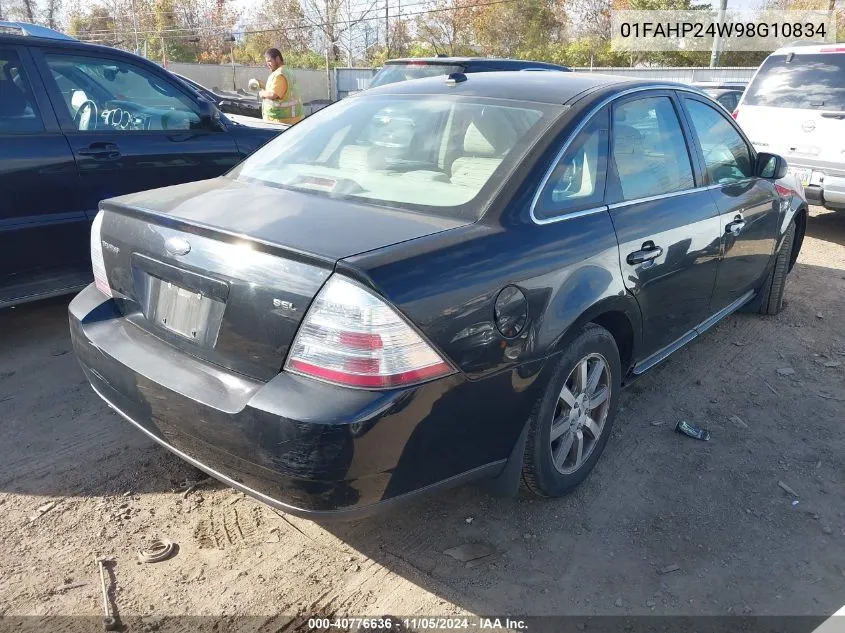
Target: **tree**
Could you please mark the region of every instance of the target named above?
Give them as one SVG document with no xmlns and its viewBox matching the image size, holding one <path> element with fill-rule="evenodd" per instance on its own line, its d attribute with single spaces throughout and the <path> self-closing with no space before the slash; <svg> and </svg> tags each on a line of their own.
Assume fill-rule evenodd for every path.
<svg viewBox="0 0 845 633">
<path fill-rule="evenodd" d="M 474 40 L 483 54 L 504 57 L 519 57 L 522 50 L 541 51 L 550 44 L 560 40 L 562 25 L 558 16 L 563 16 L 563 12 L 557 12 L 557 0 L 523 0 L 519 2 L 482 6 L 475 9 L 473 25 Z"/>
<path fill-rule="evenodd" d="M 354 56 L 353 45 L 353 31 L 373 14 L 380 0 L 367 0 L 363 3 L 358 2 L 354 4 L 348 0 L 302 0 L 305 18 L 306 22 L 321 34 L 323 47 L 328 50 L 329 62 L 338 62 L 341 57 L 341 49 L 345 47 L 348 61 Z M 344 46 L 344 37 L 346 41 Z"/>
<path fill-rule="evenodd" d="M 89 8 L 88 13 L 71 15 L 68 30 L 69 34 L 79 39 L 99 41 L 107 45 L 116 46 L 118 42 L 115 34 L 116 26 L 114 15 L 105 7 L 96 5 Z"/>
<path fill-rule="evenodd" d="M 429 12 L 418 15 L 416 19 L 416 25 L 417 35 L 420 40 L 429 44 L 436 54 L 446 54 L 452 56 L 473 53 L 472 45 L 473 33 L 473 21 L 476 3 L 472 0 L 435 0 L 426 6 Z"/>
<path fill-rule="evenodd" d="M 45 20 L 49 28 L 54 29 L 58 29 L 58 20 L 61 4 L 61 0 L 47 0 L 47 4 L 45 14 Z"/>
</svg>

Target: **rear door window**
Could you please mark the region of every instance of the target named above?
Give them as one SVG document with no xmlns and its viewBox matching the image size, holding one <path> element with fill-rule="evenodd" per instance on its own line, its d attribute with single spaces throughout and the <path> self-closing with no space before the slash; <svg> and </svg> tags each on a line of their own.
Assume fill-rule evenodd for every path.
<svg viewBox="0 0 845 633">
<path fill-rule="evenodd" d="M 607 165 L 609 117 L 606 109 L 590 120 L 566 150 L 552 171 L 537 201 L 534 211 L 536 217 L 541 220 L 569 213 L 600 206 L 604 200 Z"/>
<path fill-rule="evenodd" d="M 29 134 L 43 131 L 44 127 L 34 99 L 31 85 L 18 56 L 14 50 L 0 49 L 0 134 Z"/>
<path fill-rule="evenodd" d="M 799 54 L 772 56 L 766 59 L 746 92 L 743 105 L 801 109 L 845 110 L 845 54 Z"/>
</svg>

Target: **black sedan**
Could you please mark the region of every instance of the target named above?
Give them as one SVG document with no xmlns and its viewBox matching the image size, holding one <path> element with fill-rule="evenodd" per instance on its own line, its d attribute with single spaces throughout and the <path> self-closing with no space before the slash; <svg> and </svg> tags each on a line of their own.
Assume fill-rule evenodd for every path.
<svg viewBox="0 0 845 633">
<path fill-rule="evenodd" d="M 422 79 L 371 90 L 326 108 L 272 141 L 225 177 L 106 200 L 95 221 L 91 241 L 95 280 L 69 306 L 74 349 L 93 388 L 109 405 L 150 437 L 209 474 L 281 510 L 316 517 L 360 515 L 428 490 L 480 478 L 493 478 L 498 491 L 515 491 L 521 481 L 537 495 L 562 496 L 583 481 L 599 458 L 613 426 L 621 387 L 739 308 L 775 315 L 804 234 L 806 204 L 778 183 L 787 166 L 779 156 L 757 153 L 727 113 L 702 93 L 682 86 L 574 73 L 491 73 Z"/>
</svg>

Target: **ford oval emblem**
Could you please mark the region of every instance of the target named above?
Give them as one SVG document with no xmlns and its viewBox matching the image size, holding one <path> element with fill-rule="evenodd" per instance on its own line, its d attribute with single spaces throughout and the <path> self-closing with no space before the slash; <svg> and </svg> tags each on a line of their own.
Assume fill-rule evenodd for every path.
<svg viewBox="0 0 845 633">
<path fill-rule="evenodd" d="M 171 237 L 165 241 L 165 250 L 172 255 L 176 255 L 178 256 L 185 255 L 191 251 L 191 244 L 185 239 L 180 237 Z"/>
<path fill-rule="evenodd" d="M 814 120 L 805 120 L 807 121 L 803 122 L 802 127 L 803 131 L 807 132 L 811 132 L 816 128 L 816 124 Z"/>
</svg>

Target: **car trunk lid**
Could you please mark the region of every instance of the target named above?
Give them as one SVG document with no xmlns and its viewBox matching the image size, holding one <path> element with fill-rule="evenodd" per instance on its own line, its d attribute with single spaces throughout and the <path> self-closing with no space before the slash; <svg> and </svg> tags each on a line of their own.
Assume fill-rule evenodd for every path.
<svg viewBox="0 0 845 633">
<path fill-rule="evenodd" d="M 460 226 L 470 222 L 391 210 L 222 178 L 114 198 L 100 203 L 104 214 L 101 229 L 102 250 L 109 282 L 124 318 L 189 354 L 248 376 L 266 380 L 279 373 L 303 315 L 339 259 Z"/>
</svg>

